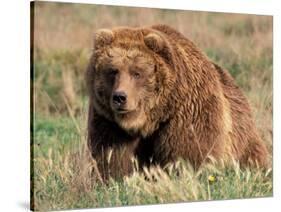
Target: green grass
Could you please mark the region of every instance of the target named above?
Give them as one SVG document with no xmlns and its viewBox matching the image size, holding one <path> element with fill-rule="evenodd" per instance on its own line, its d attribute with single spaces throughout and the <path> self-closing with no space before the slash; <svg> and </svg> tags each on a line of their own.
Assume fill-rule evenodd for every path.
<svg viewBox="0 0 281 212">
<path fill-rule="evenodd" d="M 34 130 L 33 148 L 32 193 L 35 210 L 42 210 L 113 206 L 191 201 L 260 197 L 272 196 L 272 170 L 250 169 L 240 169 L 236 163 L 226 166 L 222 163 L 213 162 L 196 172 L 184 161 L 180 161 L 176 170 L 168 173 L 156 168 L 149 173 L 145 173 L 146 178 L 152 177 L 158 180 L 145 180 L 144 174 L 137 172 L 121 181 L 111 180 L 107 185 L 103 185 L 98 179 L 96 167 L 86 146 L 87 96 L 84 76 L 93 44 L 93 33 L 100 28 L 108 28 L 122 25 L 133 26 L 141 26 L 159 23 L 167 24 L 177 29 L 190 39 L 210 57 L 215 62 L 229 71 L 250 102 L 258 130 L 268 149 L 272 153 L 272 62 L 273 55 L 272 46 L 272 16 L 259 16 L 186 11 L 158 10 L 143 8 L 133 8 L 98 6 L 83 4 L 65 4 L 41 2 L 36 2 L 34 33 L 34 74 L 31 80 L 34 86 Z M 209 183 L 208 176 L 215 176 L 217 180 Z M 174 174 L 180 172 L 179 176 Z"/>
</svg>

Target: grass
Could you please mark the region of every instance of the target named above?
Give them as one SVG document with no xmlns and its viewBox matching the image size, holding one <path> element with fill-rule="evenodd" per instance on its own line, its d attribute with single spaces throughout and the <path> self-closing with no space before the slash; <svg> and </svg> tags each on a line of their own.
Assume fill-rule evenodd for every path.
<svg viewBox="0 0 281 212">
<path fill-rule="evenodd" d="M 71 119 L 59 118 L 48 119 L 44 118 L 39 118 L 35 120 L 34 168 L 35 206 L 37 210 L 46 210 L 72 208 L 106 207 L 145 204 L 153 204 L 168 203 L 188 201 L 213 200 L 244 198 L 261 197 L 267 197 L 272 196 L 272 169 L 265 170 L 257 169 L 253 170 L 245 169 L 241 170 L 235 162 L 230 166 L 226 166 L 222 163 L 212 163 L 207 165 L 196 172 L 185 161 L 180 161 L 176 164 L 176 168 L 172 169 L 168 173 L 158 168 L 156 168 L 149 172 L 142 173 L 136 172 L 131 176 L 125 178 L 123 182 L 111 180 L 105 185 L 97 181 L 92 171 L 94 166 L 85 147 L 85 142 L 77 130 Z M 215 181 L 209 180 L 209 176 L 215 176 Z"/>
<path fill-rule="evenodd" d="M 157 167 L 150 172 L 145 173 L 146 178 L 154 178 L 150 180 L 145 180 L 144 174 L 136 172 L 122 181 L 111 180 L 107 186 L 99 182 L 95 163 L 91 158 L 86 145 L 86 132 L 87 98 L 84 75 L 91 52 L 93 34 L 96 29 L 122 25 L 135 26 L 149 25 L 161 22 L 172 26 L 180 31 L 193 41 L 214 61 L 227 69 L 248 98 L 250 102 L 258 129 L 271 154 L 272 151 L 272 17 L 230 14 L 185 11 L 157 10 L 142 8 L 111 7 L 80 4 L 64 4 L 41 2 L 35 2 L 34 40 L 34 73 L 31 81 L 34 86 L 34 104 L 33 141 L 31 147 L 33 151 L 32 189 L 33 207 L 37 210 L 43 210 L 93 207 L 108 207 L 113 206 L 191 201 L 245 198 L 272 196 L 273 191 L 272 182 L 272 170 L 252 169 L 242 169 L 234 162 L 229 166 L 216 162 L 207 165 L 196 172 L 184 161 L 179 161 L 176 168 L 168 174 Z M 207 180 L 213 176 L 215 181 Z"/>
</svg>

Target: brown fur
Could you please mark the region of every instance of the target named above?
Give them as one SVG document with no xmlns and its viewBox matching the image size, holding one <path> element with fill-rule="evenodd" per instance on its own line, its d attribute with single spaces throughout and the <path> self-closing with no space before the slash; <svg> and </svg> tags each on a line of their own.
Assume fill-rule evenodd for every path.
<svg viewBox="0 0 281 212">
<path fill-rule="evenodd" d="M 109 176 L 116 177 L 121 177 L 130 173 L 133 169 L 131 159 L 134 157 L 138 159 L 140 166 L 155 164 L 163 166 L 180 158 L 187 159 L 196 169 L 211 156 L 217 159 L 227 161 L 233 157 L 243 165 L 253 165 L 266 166 L 268 153 L 257 132 L 251 113 L 249 104 L 229 73 L 212 62 L 190 41 L 174 29 L 164 25 L 157 25 L 152 27 L 136 28 L 120 28 L 101 30 L 96 33 L 94 50 L 87 73 L 87 80 L 90 93 L 90 100 L 88 126 L 88 139 L 93 156 L 97 161 L 102 175 L 106 180 Z M 123 89 L 128 95 L 126 105 L 132 113 L 120 114 L 115 111 L 112 102 L 112 92 Z M 136 70 L 140 72 L 140 76 L 134 74 Z"/>
</svg>

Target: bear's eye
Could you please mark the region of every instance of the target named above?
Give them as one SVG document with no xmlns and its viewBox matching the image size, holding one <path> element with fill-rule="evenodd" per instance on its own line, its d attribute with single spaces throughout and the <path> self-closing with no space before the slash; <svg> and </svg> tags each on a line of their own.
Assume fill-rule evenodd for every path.
<svg viewBox="0 0 281 212">
<path fill-rule="evenodd" d="M 139 79 L 141 76 L 142 75 L 138 72 L 134 72 L 133 75 L 134 78 Z"/>
<path fill-rule="evenodd" d="M 113 68 L 111 68 L 107 70 L 107 74 L 110 76 L 115 76 L 118 72 L 118 70 Z"/>
</svg>

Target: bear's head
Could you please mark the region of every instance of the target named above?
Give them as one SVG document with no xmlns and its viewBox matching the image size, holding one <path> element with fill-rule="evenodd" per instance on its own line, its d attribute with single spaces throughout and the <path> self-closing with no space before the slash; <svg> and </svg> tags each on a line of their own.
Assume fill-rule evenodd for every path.
<svg viewBox="0 0 281 212">
<path fill-rule="evenodd" d="M 94 50 L 88 70 L 87 78 L 94 110 L 99 114 L 110 120 L 115 122 L 126 131 L 130 133 L 139 133 L 145 136 L 149 133 L 147 128 L 153 127 L 153 122 L 161 121 L 168 113 L 162 109 L 169 100 L 170 93 L 175 83 L 174 62 L 171 44 L 165 36 L 159 32 L 149 28 L 123 28 L 107 29 L 102 29 L 96 32 L 94 40 Z"/>
</svg>

